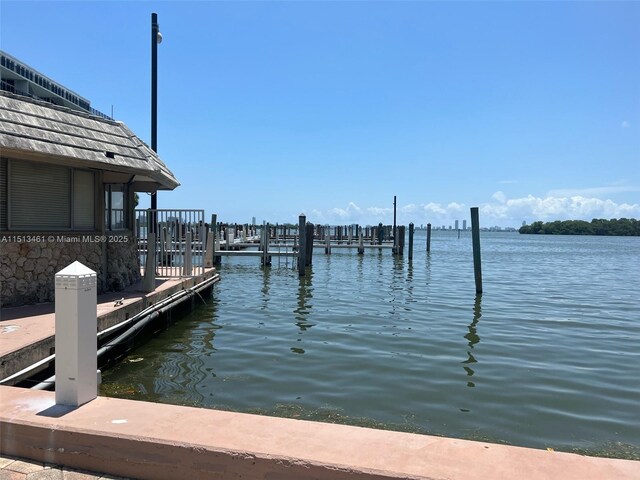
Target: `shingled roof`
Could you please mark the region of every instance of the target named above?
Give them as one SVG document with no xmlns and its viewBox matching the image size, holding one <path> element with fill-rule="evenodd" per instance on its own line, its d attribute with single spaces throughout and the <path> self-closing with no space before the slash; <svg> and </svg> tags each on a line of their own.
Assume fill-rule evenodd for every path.
<svg viewBox="0 0 640 480">
<path fill-rule="evenodd" d="M 53 162 L 131 174 L 134 182 L 151 185 L 160 190 L 172 190 L 178 186 L 179 182 L 158 156 L 123 123 L 102 118 L 74 110 L 49 104 L 45 102 L 0 91 L 0 152 L 3 157 L 14 155 Z"/>
</svg>

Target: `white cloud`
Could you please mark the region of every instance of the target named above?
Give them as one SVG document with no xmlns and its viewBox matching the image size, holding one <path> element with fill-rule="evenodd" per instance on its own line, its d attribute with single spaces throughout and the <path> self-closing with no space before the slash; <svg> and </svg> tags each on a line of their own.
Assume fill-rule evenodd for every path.
<svg viewBox="0 0 640 480">
<path fill-rule="evenodd" d="M 479 204 L 481 216 L 481 225 L 486 226 L 499 225 L 517 227 L 525 220 L 529 223 L 538 220 L 545 221 L 575 219 L 590 220 L 594 218 L 640 218 L 640 204 L 617 203 L 610 199 L 603 199 L 592 196 L 580 195 L 560 196 L 548 195 L 544 197 L 528 196 L 516 198 L 508 198 L 504 192 L 498 191 L 493 194 L 487 203 Z M 463 203 L 451 202 L 445 205 L 431 202 L 424 204 L 409 204 L 398 208 L 398 224 L 407 224 L 411 221 L 417 225 L 429 223 L 437 225 L 452 225 L 455 220 L 469 219 L 469 207 Z M 371 207 L 361 208 L 352 201 L 345 207 L 337 207 L 324 211 L 312 210 L 312 215 L 308 215 L 308 220 L 315 223 L 344 224 L 356 223 L 367 225 L 380 223 L 389 224 L 393 222 L 393 209 L 388 207 Z"/>
<path fill-rule="evenodd" d="M 506 200 L 506 196 L 502 191 L 498 191 L 494 193 L 491 198 L 492 198 L 500 203 L 504 203 Z"/>
<path fill-rule="evenodd" d="M 621 122 L 621 127 L 624 128 L 628 128 L 632 125 L 627 121 L 626 120 Z"/>
<path fill-rule="evenodd" d="M 446 211 L 440 204 L 431 202 L 423 206 L 423 210 L 428 214 L 442 215 L 446 214 Z"/>
<path fill-rule="evenodd" d="M 366 210 L 367 213 L 376 217 L 383 217 L 392 214 L 393 210 L 392 208 L 386 207 L 368 207 Z"/>
<path fill-rule="evenodd" d="M 355 218 L 359 217 L 362 211 L 355 203 L 349 202 L 346 209 L 338 208 L 334 208 L 330 210 L 330 214 L 332 214 L 340 218 L 344 219 L 348 219 Z"/>
<path fill-rule="evenodd" d="M 482 206 L 481 210 L 482 214 L 490 219 L 503 220 L 511 220 L 515 224 L 523 219 L 528 221 L 535 220 L 547 221 L 552 220 L 582 219 L 587 220 L 594 218 L 607 218 L 636 217 L 640 216 L 640 204 L 629 204 L 625 203 L 619 204 L 609 199 L 605 200 L 593 197 L 576 196 L 564 197 L 549 196 L 542 198 L 529 195 L 521 198 L 507 199 L 501 204 L 490 203 Z"/>
<path fill-rule="evenodd" d="M 416 211 L 417 211 L 418 208 L 417 205 L 413 204 L 409 204 L 405 206 L 404 206 L 399 209 L 400 212 L 405 213 L 412 213 Z"/>
<path fill-rule="evenodd" d="M 619 193 L 640 191 L 640 188 L 627 185 L 615 184 L 617 185 L 612 185 L 579 189 L 558 189 L 549 191 L 547 195 L 551 197 L 571 197 L 576 196 L 599 197 Z"/>
</svg>

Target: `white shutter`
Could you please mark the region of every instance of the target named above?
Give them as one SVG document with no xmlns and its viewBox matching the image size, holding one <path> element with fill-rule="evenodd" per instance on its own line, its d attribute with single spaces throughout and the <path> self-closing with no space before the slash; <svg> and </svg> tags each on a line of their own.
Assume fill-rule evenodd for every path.
<svg viewBox="0 0 640 480">
<path fill-rule="evenodd" d="M 94 229 L 95 198 L 94 187 L 94 175 L 92 172 L 80 170 L 74 170 L 73 175 L 73 229 Z"/>
<path fill-rule="evenodd" d="M 10 164 L 9 179 L 11 190 L 10 225 L 13 230 L 22 230 L 66 229 L 70 227 L 70 169 L 66 167 L 32 162 L 11 160 Z"/>
</svg>

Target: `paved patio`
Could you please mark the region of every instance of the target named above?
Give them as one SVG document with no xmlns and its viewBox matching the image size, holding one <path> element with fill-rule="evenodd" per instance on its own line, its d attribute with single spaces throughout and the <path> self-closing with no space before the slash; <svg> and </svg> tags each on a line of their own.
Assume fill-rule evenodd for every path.
<svg viewBox="0 0 640 480">
<path fill-rule="evenodd" d="M 72 469 L 57 465 L 51 465 L 4 455 L 0 455 L 0 480 L 88 480 L 109 479 L 113 480 L 120 479 L 125 480 L 126 477 L 119 477 L 93 472 Z"/>
</svg>

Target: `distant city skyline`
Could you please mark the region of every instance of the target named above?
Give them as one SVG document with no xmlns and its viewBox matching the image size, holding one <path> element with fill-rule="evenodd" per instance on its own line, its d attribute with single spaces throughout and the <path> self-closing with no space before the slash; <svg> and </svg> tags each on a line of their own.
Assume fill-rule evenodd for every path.
<svg viewBox="0 0 640 480">
<path fill-rule="evenodd" d="M 469 207 L 480 206 L 480 226 L 519 227 L 523 222 L 602 218 L 640 218 L 640 6 L 640 2 L 173 2 L 26 2 L 3 0 L 0 27 L 1 49 L 91 102 L 91 106 L 124 122 L 148 144 L 150 136 L 150 12 L 156 11 L 164 40 L 158 48 L 158 152 L 183 185 L 158 195 L 158 208 L 202 208 L 222 221 L 295 222 L 302 211 L 312 223 L 361 224 L 393 223 L 393 195 L 398 197 L 398 224 L 450 225 L 469 218 Z M 140 195 L 140 208 L 149 207 L 148 195 Z"/>
</svg>

